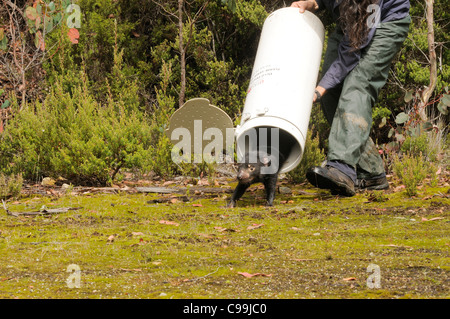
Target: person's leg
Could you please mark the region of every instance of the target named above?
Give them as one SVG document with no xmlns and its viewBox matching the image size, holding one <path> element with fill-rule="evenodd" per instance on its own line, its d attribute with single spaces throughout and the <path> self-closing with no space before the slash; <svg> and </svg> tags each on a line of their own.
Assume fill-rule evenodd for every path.
<svg viewBox="0 0 450 319">
<path fill-rule="evenodd" d="M 326 119 L 331 126 L 339 101 L 342 90 L 342 84 L 337 87 L 330 89 L 322 98 L 320 102 L 321 103 L 321 107 Z M 337 28 L 329 35 L 327 42 L 327 47 L 324 58 L 324 62 L 322 68 L 322 74 L 325 74 L 333 62 L 338 56 L 338 50 L 339 44 L 343 38 L 343 34 L 341 29 Z M 338 169 L 345 172 L 348 175 L 354 175 L 354 173 L 349 171 L 350 168 L 345 167 L 345 166 L 338 163 L 330 163 Z M 360 177 L 358 174 L 358 178 Z"/>
<path fill-rule="evenodd" d="M 362 151 L 360 160 L 357 165 L 356 170 L 357 176 L 357 180 L 355 185 L 356 189 L 381 190 L 389 188 L 389 184 L 386 178 L 383 162 L 377 149 L 371 138 L 369 138 L 364 147 L 363 151 Z"/>
<path fill-rule="evenodd" d="M 356 169 L 358 168 L 361 174 L 378 177 L 384 173 L 384 168 L 382 160 L 377 151 L 373 142 L 369 137 L 372 120 L 372 108 L 378 96 L 380 90 L 386 82 L 392 60 L 406 37 L 409 27 L 410 17 L 404 19 L 380 24 L 370 45 L 364 50 L 359 64 L 352 70 L 344 81 L 338 104 L 332 122 L 329 140 L 328 160 L 327 164 L 349 176 L 352 181 L 346 181 L 346 185 L 334 186 L 333 181 L 329 182 L 318 181 L 318 174 L 324 175 L 322 180 L 332 179 L 332 175 L 322 169 L 316 168 L 307 175 L 308 180 L 316 186 L 333 190 L 348 196 L 354 194 L 353 184 L 356 183 Z M 350 171 L 345 172 L 341 167 L 350 167 Z"/>
<path fill-rule="evenodd" d="M 349 189 L 346 175 L 342 173 L 342 170 L 348 174 L 349 172 L 344 163 L 343 165 L 338 167 L 338 169 L 329 167 L 325 168 L 319 167 L 311 168 L 306 174 L 307 179 L 315 186 L 322 188 L 331 189 L 334 194 L 336 189 L 338 189 L 337 193 L 344 193 L 348 196 L 354 195 L 354 190 Z M 342 89 L 342 83 L 338 86 L 328 90 L 326 94 L 320 100 L 322 110 L 328 123 L 331 125 L 338 105 Z M 329 35 L 327 42 L 327 46 L 322 67 L 322 74 L 325 74 L 331 65 L 336 59 L 338 56 L 338 48 L 343 36 L 341 29 L 337 28 Z M 330 179 L 332 179 L 331 185 L 330 183 Z"/>
<path fill-rule="evenodd" d="M 386 82 L 392 61 L 406 37 L 410 19 L 404 19 L 397 21 L 382 23 L 376 31 L 372 41 L 363 53 L 360 62 L 349 74 L 344 81 L 337 109 L 332 124 L 329 140 L 328 160 L 339 160 L 356 168 L 358 164 L 364 170 L 375 175 L 383 174 L 384 170 L 379 154 L 373 151 L 373 142 L 368 140 L 372 121 L 372 107 L 376 101 L 380 90 Z"/>
<path fill-rule="evenodd" d="M 331 125 L 337 108 L 342 89 L 342 85 L 338 85 L 340 86 L 328 90 L 326 94 L 322 97 L 320 101 L 321 107 L 327 121 Z M 339 44 L 343 37 L 342 31 L 338 28 L 329 35 L 327 42 L 327 48 L 324 57 L 324 61 L 322 67 L 322 74 L 325 74 L 333 62 L 337 59 L 338 55 L 338 50 Z"/>
</svg>

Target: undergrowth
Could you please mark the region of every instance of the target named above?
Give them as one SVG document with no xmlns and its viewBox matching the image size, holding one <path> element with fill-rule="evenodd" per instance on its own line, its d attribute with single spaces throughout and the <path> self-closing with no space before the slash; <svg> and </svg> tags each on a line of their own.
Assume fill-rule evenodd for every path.
<svg viewBox="0 0 450 319">
<path fill-rule="evenodd" d="M 8 176 L 4 174 L 0 173 L 0 199 L 5 199 L 11 197 L 18 197 L 20 194 L 22 188 L 23 180 L 22 175 L 20 174 Z"/>
</svg>

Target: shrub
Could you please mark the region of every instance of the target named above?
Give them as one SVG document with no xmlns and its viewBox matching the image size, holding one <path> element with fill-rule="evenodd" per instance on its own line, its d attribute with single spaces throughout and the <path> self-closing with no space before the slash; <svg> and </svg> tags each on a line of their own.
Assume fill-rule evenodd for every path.
<svg viewBox="0 0 450 319">
<path fill-rule="evenodd" d="M 153 112 L 151 116 L 150 131 L 152 143 L 151 148 L 151 155 L 149 161 L 148 169 L 161 176 L 170 177 L 176 174 L 179 170 L 175 163 L 174 164 L 171 158 L 171 150 L 173 145 L 165 133 L 167 127 L 171 116 L 174 112 L 175 98 L 167 93 L 168 88 L 172 71 L 172 66 L 171 62 L 167 63 L 163 62 L 160 72 L 160 88 L 156 89 L 156 94 L 157 102 L 153 107 Z"/>
<path fill-rule="evenodd" d="M 436 155 L 434 150 L 429 147 L 430 145 L 428 137 L 426 133 L 424 133 L 418 136 L 407 136 L 401 147 L 401 151 L 404 153 L 408 153 L 414 156 L 418 156 L 421 154 L 428 159 L 432 161 L 436 160 Z"/>
<path fill-rule="evenodd" d="M 371 191 L 366 191 L 365 194 L 369 202 L 383 202 L 388 201 L 388 197 L 385 195 L 384 191 L 380 191 L 375 190 Z"/>
<path fill-rule="evenodd" d="M 24 178 L 37 180 L 44 176 L 63 177 L 75 183 L 90 185 L 105 185 L 111 183 L 121 168 L 129 168 L 144 167 L 150 156 L 150 146 L 151 136 L 148 122 L 145 116 L 134 107 L 125 104 L 119 99 L 115 100 L 111 99 L 103 106 L 98 103 L 89 92 L 85 73 L 79 72 L 84 84 L 76 86 L 70 93 L 65 91 L 58 80 L 54 83 L 54 87 L 42 103 L 29 104 L 24 107 L 9 124 L 0 138 L 0 171 L 11 173 L 23 172 Z M 129 86 L 122 89 L 129 90 Z"/>
<path fill-rule="evenodd" d="M 306 171 L 311 167 L 320 165 L 325 159 L 325 156 L 322 149 L 319 146 L 319 137 L 311 138 L 312 134 L 313 128 L 308 131 L 307 138 L 305 144 L 305 148 L 302 159 L 298 166 L 295 169 L 288 172 L 287 175 L 290 180 L 296 183 L 300 183 L 306 181 Z"/>
<path fill-rule="evenodd" d="M 393 167 L 393 171 L 395 175 L 405 186 L 407 195 L 409 196 L 413 196 L 417 195 L 417 188 L 424 180 L 428 174 L 431 176 L 431 182 L 432 186 L 435 186 L 437 182 L 436 177 L 437 166 L 427 160 L 422 154 L 416 155 L 406 153 L 401 158 L 397 155 L 394 156 L 392 163 Z"/>
<path fill-rule="evenodd" d="M 22 175 L 20 174 L 8 176 L 4 174 L 0 173 L 0 199 L 5 199 L 11 197 L 15 197 L 19 196 L 22 188 L 23 180 Z"/>
</svg>

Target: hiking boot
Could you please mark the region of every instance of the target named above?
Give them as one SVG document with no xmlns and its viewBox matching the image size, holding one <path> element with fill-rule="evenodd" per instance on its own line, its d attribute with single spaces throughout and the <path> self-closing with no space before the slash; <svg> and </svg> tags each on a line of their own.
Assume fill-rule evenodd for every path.
<svg viewBox="0 0 450 319">
<path fill-rule="evenodd" d="M 357 190 L 384 190 L 389 188 L 389 184 L 385 176 L 382 177 L 369 179 L 357 179 L 355 186 L 356 191 Z"/>
<path fill-rule="evenodd" d="M 339 170 L 333 167 L 329 166 L 323 167 L 315 167 L 311 168 L 307 171 L 306 176 L 307 180 L 313 185 L 319 188 L 324 189 L 329 189 L 332 194 L 346 196 L 350 197 L 355 195 L 355 190 L 354 183 L 350 177 L 343 173 Z"/>
</svg>

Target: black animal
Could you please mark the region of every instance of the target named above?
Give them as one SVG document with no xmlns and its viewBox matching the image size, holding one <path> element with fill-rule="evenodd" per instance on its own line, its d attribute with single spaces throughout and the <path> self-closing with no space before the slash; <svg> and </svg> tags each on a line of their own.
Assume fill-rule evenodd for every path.
<svg viewBox="0 0 450 319">
<path fill-rule="evenodd" d="M 260 182 L 264 184 L 266 195 L 266 206 L 273 206 L 273 202 L 275 197 L 276 186 L 279 171 L 285 160 L 282 154 L 272 148 L 270 155 L 262 151 L 253 151 L 246 154 L 245 153 L 244 162 L 240 164 L 237 176 L 239 183 L 235 189 L 231 199 L 227 206 L 228 207 L 235 207 L 237 202 L 242 196 L 250 185 Z"/>
</svg>

